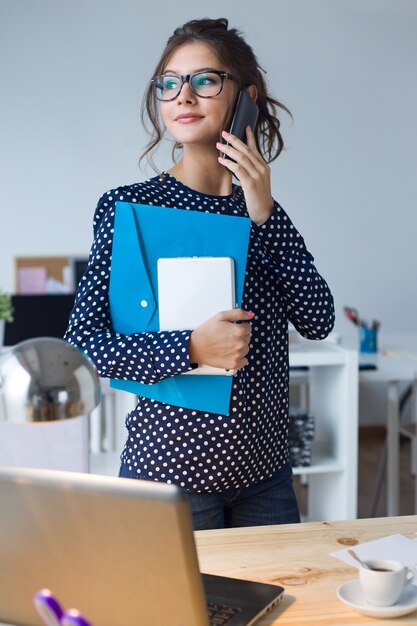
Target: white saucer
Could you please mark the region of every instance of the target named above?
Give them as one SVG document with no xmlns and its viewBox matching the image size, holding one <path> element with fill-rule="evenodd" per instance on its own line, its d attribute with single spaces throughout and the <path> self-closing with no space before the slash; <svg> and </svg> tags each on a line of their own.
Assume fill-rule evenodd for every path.
<svg viewBox="0 0 417 626">
<path fill-rule="evenodd" d="M 371 605 L 364 600 L 359 580 L 356 579 L 340 585 L 337 591 L 337 597 L 343 602 L 359 613 L 370 617 L 385 618 L 396 617 L 405 615 L 417 609 L 417 588 L 412 584 L 408 585 L 401 595 L 399 599 L 395 605 L 384 607 Z"/>
</svg>

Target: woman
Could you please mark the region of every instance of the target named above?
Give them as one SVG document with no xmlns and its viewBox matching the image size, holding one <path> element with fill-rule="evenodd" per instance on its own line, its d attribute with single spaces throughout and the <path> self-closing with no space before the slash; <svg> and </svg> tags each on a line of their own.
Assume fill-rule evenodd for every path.
<svg viewBox="0 0 417 626">
<path fill-rule="evenodd" d="M 121 456 L 120 476 L 176 483 L 188 491 L 195 529 L 299 522 L 288 449 L 288 320 L 308 339 L 324 339 L 334 324 L 333 300 L 327 284 L 318 273 L 299 233 L 271 194 L 269 164 L 284 148 L 275 109 L 288 110 L 267 93 L 265 82 L 254 53 L 236 29 L 229 29 L 227 19 L 191 21 L 176 30 L 168 41 L 144 99 L 143 117 L 148 116 L 152 124 L 151 139 L 143 156 L 149 157 L 166 131 L 175 141 L 174 151 L 180 155 L 169 170 L 149 180 L 109 191 L 99 200 L 94 219 L 94 238 L 88 268 L 79 286 L 66 338 L 91 356 L 101 376 L 128 379 L 133 375 L 142 382 L 150 383 L 191 370 L 195 362 L 236 370 L 228 416 L 183 409 L 142 398 L 126 420 L 128 438 Z M 108 294 L 115 202 L 122 201 L 250 217 L 252 223 L 242 308 L 219 313 L 192 331 L 138 333 L 126 336 L 114 333 L 109 312 Z M 227 132 L 236 100 L 240 89 L 245 89 L 260 109 L 255 133 L 248 126 L 246 144 Z"/>
</svg>

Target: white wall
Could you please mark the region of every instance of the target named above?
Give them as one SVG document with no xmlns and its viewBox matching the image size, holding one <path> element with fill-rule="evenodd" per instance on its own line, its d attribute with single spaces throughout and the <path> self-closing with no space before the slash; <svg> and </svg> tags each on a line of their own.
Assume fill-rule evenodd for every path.
<svg viewBox="0 0 417 626">
<path fill-rule="evenodd" d="M 417 317 L 416 263 L 417 203 L 416 176 L 417 112 L 417 3 L 413 0 L 265 0 L 254 4 L 252 0 L 219 0 L 190 2 L 114 0 L 0 0 L 0 169 L 1 175 L 0 288 L 13 291 L 13 258 L 17 255 L 87 255 L 90 246 L 92 214 L 99 196 L 113 186 L 144 179 L 149 172 L 139 172 L 137 158 L 145 141 L 138 115 L 142 93 L 165 42 L 175 26 L 193 17 L 225 16 L 247 36 L 268 74 L 270 88 L 294 113 L 294 123 L 283 122 L 287 150 L 273 166 L 273 190 L 302 233 L 335 294 L 338 317 L 336 328 L 347 336 L 354 331 L 342 316 L 343 304 L 356 305 L 365 317 L 379 317 L 386 331 L 414 331 Z M 167 150 L 159 163 L 168 168 Z"/>
</svg>

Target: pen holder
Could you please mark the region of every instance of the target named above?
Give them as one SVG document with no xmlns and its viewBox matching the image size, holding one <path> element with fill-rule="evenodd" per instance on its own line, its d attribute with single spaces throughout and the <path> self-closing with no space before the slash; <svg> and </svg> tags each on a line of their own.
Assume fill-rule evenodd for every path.
<svg viewBox="0 0 417 626">
<path fill-rule="evenodd" d="M 359 332 L 359 345 L 360 353 L 365 354 L 376 354 L 378 351 L 378 328 L 369 328 L 361 325 Z"/>
</svg>

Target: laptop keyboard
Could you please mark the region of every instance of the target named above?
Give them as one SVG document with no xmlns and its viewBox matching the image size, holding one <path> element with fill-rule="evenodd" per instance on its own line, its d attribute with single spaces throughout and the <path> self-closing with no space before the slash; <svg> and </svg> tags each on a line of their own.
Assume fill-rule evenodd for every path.
<svg viewBox="0 0 417 626">
<path fill-rule="evenodd" d="M 207 606 L 210 626 L 220 626 L 224 625 L 228 623 L 230 619 L 240 612 L 240 609 L 236 607 L 232 607 L 224 605 L 220 605 L 211 603 L 208 603 Z"/>
</svg>

